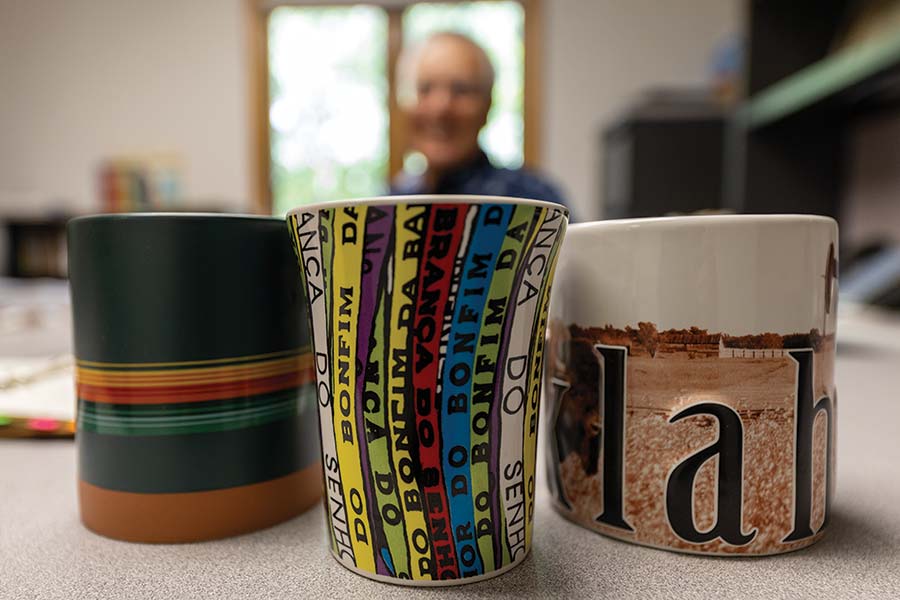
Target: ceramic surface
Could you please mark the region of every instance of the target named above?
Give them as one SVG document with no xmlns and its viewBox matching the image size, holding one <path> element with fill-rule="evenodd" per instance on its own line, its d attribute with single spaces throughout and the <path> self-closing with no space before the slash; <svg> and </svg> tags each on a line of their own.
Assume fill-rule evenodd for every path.
<svg viewBox="0 0 900 600">
<path fill-rule="evenodd" d="M 292 210 L 288 220 L 310 300 L 331 551 L 349 569 L 382 580 L 412 583 L 462 582 L 498 573 L 524 560 L 530 546 L 534 505 L 534 480 L 538 406 L 549 292 L 558 250 L 568 219 L 563 206 L 494 197 L 394 197 Z"/>
<path fill-rule="evenodd" d="M 551 304 L 545 385 L 549 483 L 559 511 L 576 522 L 616 538 L 667 549 L 706 554 L 770 555 L 800 548 L 818 540 L 827 526 L 833 488 L 836 393 L 833 384 L 838 226 L 830 218 L 806 216 L 715 216 L 613 221 L 572 226 L 563 249 Z"/>
<path fill-rule="evenodd" d="M 202 540 L 250 531 L 290 518 L 319 499 L 315 383 L 309 337 L 303 313 L 305 301 L 290 245 L 281 219 L 214 215 L 105 215 L 75 219 L 69 225 L 69 255 L 76 363 L 78 467 L 82 519 L 88 527 L 104 535 L 134 541 L 167 542 Z"/>
</svg>

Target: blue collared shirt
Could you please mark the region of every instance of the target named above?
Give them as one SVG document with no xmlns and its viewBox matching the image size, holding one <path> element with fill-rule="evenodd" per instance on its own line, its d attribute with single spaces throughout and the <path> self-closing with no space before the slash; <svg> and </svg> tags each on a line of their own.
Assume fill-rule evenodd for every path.
<svg viewBox="0 0 900 600">
<path fill-rule="evenodd" d="M 531 171 L 524 169 L 510 169 L 494 167 L 484 153 L 480 151 L 478 155 L 472 162 L 442 176 L 433 190 L 427 189 L 423 176 L 402 176 L 391 185 L 391 193 L 398 195 L 427 194 L 431 193 L 438 194 L 481 195 L 526 198 L 560 203 L 572 209 L 563 198 L 557 187 Z"/>
</svg>

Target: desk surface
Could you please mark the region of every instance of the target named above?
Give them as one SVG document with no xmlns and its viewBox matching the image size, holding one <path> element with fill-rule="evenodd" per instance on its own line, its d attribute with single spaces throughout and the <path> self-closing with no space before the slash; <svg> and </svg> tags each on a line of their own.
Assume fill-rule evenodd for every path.
<svg viewBox="0 0 900 600">
<path fill-rule="evenodd" d="M 522 565 L 493 580 L 455 588 L 419 591 L 419 597 L 484 596 L 594 598 L 700 598 L 723 597 L 786 598 L 900 598 L 900 350 L 842 342 L 837 359 L 838 419 L 837 490 L 830 529 L 822 541 L 803 551 L 775 557 L 743 559 L 697 557 L 650 549 L 608 539 L 570 523 L 554 512 L 540 480 L 533 551 Z M 226 540 L 188 545 L 141 545 L 114 541 L 92 534 L 79 524 L 75 488 L 75 450 L 72 441 L 0 440 L 0 598 L 286 598 L 389 598 L 406 596 L 410 590 L 367 580 L 340 567 L 326 549 L 323 509 L 319 507 L 272 529 Z"/>
</svg>

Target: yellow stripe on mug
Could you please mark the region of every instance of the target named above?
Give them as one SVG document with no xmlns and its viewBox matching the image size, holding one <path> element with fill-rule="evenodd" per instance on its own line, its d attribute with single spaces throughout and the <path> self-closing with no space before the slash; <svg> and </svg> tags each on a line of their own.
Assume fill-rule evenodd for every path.
<svg viewBox="0 0 900 600">
<path fill-rule="evenodd" d="M 337 440 L 337 452 L 354 554 L 359 568 L 369 571 L 375 570 L 370 522 L 365 498 L 356 417 L 356 374 L 357 334 L 363 242 L 367 207 L 346 207 L 335 213 L 333 233 L 342 250 L 334 255 L 332 266 L 332 372 L 334 399 L 334 428 Z"/>
</svg>

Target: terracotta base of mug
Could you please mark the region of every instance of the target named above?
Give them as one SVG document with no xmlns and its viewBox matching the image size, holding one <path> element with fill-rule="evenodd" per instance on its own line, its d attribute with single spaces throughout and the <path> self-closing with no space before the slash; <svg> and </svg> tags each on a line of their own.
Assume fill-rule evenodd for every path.
<svg viewBox="0 0 900 600">
<path fill-rule="evenodd" d="M 644 541 L 631 539 L 627 537 L 613 535 L 606 530 L 588 523 L 567 511 L 563 506 L 556 502 L 552 502 L 552 506 L 557 513 L 568 521 L 602 535 L 607 538 L 617 541 L 675 553 L 720 558 L 749 558 L 773 556 L 794 552 L 808 547 L 821 539 L 827 531 L 823 529 L 813 536 L 777 551 L 756 553 L 700 551 L 671 546 L 665 546 Z"/>
<path fill-rule="evenodd" d="M 457 579 L 439 580 L 415 580 L 381 575 L 357 568 L 342 561 L 332 549 L 331 555 L 341 566 L 354 573 L 378 582 L 410 587 L 443 587 L 458 586 L 485 581 L 504 574 L 524 562 L 530 552 L 530 548 L 522 558 L 491 572 L 475 576 Z"/>
<path fill-rule="evenodd" d="M 242 534 L 272 526 L 296 516 L 319 501 L 321 497 L 321 464 L 317 462 L 288 476 L 255 484 L 219 490 L 185 493 L 142 494 L 104 489 L 82 481 L 78 483 L 81 514 L 82 521 L 87 528 L 103 536 L 126 541 L 154 543 L 180 543 L 216 539 Z"/>
</svg>

